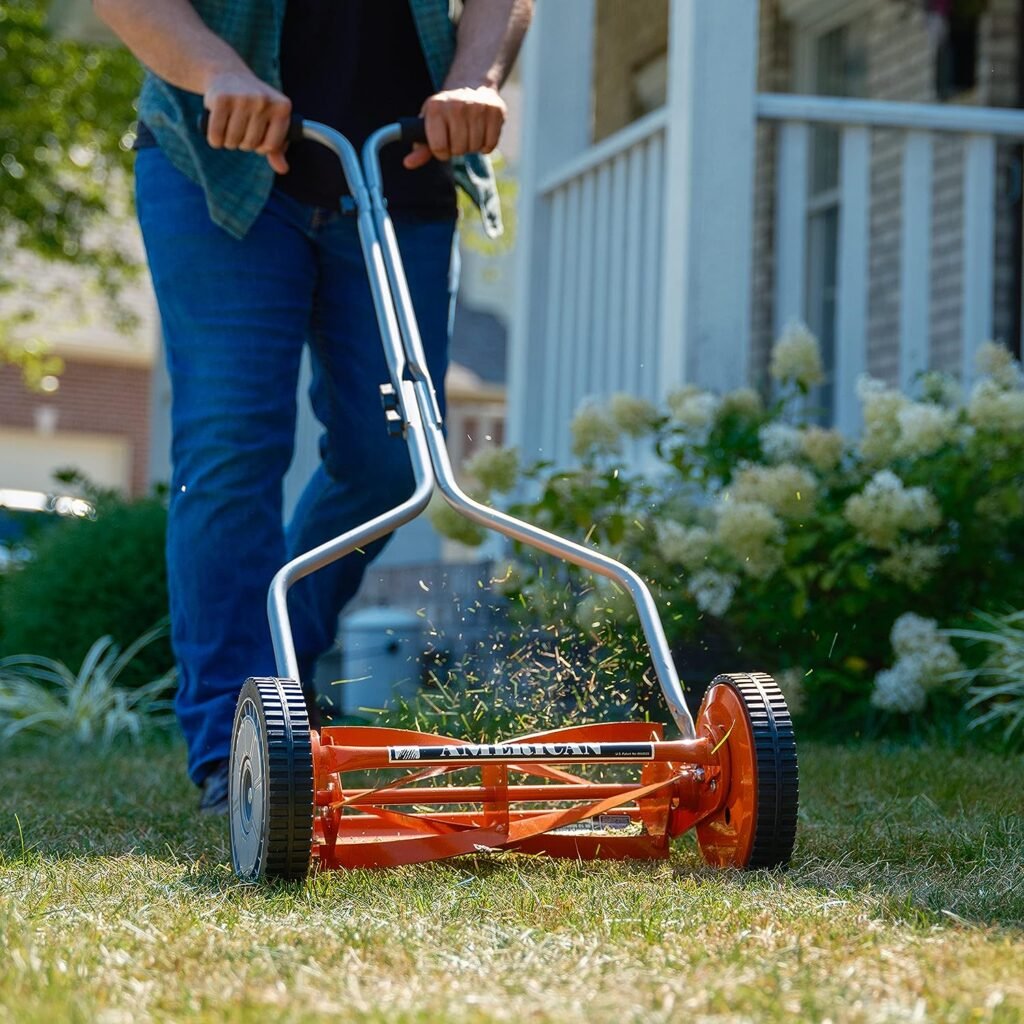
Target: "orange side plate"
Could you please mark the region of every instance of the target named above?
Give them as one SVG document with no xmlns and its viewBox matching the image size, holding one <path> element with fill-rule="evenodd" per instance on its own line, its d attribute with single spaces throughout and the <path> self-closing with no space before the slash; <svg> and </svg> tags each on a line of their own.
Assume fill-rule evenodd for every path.
<svg viewBox="0 0 1024 1024">
<path fill-rule="evenodd" d="M 312 855 L 321 868 L 385 867 L 436 860 L 469 853 L 505 849 L 580 859 L 654 859 L 667 857 L 671 839 L 699 823 L 720 817 L 730 791 L 732 709 L 717 709 L 710 721 L 702 711 L 696 740 L 664 741 L 661 725 L 646 723 L 607 723 L 564 728 L 493 744 L 474 744 L 444 736 L 376 727 L 327 727 L 313 734 L 316 803 Z M 582 766 L 613 765 L 614 771 L 579 773 Z"/>
</svg>

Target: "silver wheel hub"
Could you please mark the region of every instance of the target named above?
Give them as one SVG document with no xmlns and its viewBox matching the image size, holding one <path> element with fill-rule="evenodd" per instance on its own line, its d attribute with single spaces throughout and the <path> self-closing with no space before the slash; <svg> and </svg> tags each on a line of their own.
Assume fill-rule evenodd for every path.
<svg viewBox="0 0 1024 1024">
<path fill-rule="evenodd" d="M 251 700 L 247 700 L 241 709 L 231 751 L 229 795 L 232 857 L 236 871 L 241 877 L 257 877 L 265 856 L 265 826 L 267 815 L 266 767 L 256 706 Z"/>
</svg>

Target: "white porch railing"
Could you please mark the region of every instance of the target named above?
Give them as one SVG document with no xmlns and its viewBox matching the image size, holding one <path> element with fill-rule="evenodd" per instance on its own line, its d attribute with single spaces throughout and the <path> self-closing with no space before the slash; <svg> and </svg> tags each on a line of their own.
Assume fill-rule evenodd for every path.
<svg viewBox="0 0 1024 1024">
<path fill-rule="evenodd" d="M 807 316 L 809 182 L 813 125 L 829 124 L 839 129 L 838 222 L 835 318 L 834 412 L 836 424 L 849 431 L 860 427 L 855 382 L 868 367 L 872 237 L 873 130 L 899 130 L 900 188 L 886 227 L 899 220 L 900 249 L 886 286 L 898 289 L 898 357 L 900 382 L 905 386 L 932 364 L 934 178 L 950 173 L 945 165 L 933 174 L 936 135 L 961 137 L 962 219 L 954 237 L 959 248 L 960 369 L 965 380 L 972 379 L 976 349 L 993 334 L 997 141 L 1024 139 L 1024 111 L 764 94 L 757 98 L 757 118 L 778 125 L 774 225 L 774 326 L 778 333 L 790 319 Z M 523 374 L 515 440 L 527 452 L 565 465 L 570 459 L 569 419 L 583 398 L 623 391 L 657 400 L 670 385 L 688 340 L 671 326 L 666 311 L 674 296 L 667 293 L 662 267 L 673 258 L 678 236 L 666 234 L 666 210 L 673 191 L 686 187 L 669 168 L 669 108 L 663 108 L 566 161 L 536 183 L 530 253 L 529 330 L 518 335 Z"/>
<path fill-rule="evenodd" d="M 775 329 L 806 309 L 808 184 L 812 124 L 832 124 L 841 130 L 835 340 L 836 422 L 847 429 L 857 427 L 856 379 L 867 365 L 872 150 L 872 129 L 896 129 L 903 132 L 900 210 L 899 304 L 899 378 L 904 387 L 930 365 L 933 179 L 935 133 L 961 135 L 963 199 L 961 238 L 962 292 L 960 305 L 961 371 L 964 381 L 972 378 L 977 347 L 993 335 L 996 148 L 998 139 L 1024 139 L 1024 111 L 766 94 L 758 97 L 758 117 L 779 123 L 775 224 Z"/>
<path fill-rule="evenodd" d="M 540 311 L 528 340 L 527 364 L 535 370 L 526 386 L 533 393 L 535 414 L 522 424 L 525 449 L 562 464 L 568 461 L 571 443 L 566 426 L 573 411 L 588 395 L 623 391 L 656 399 L 659 394 L 658 367 L 660 339 L 662 228 L 665 194 L 665 130 L 668 112 L 661 108 L 571 160 L 538 183 L 533 256 L 545 269 L 532 308 Z"/>
</svg>

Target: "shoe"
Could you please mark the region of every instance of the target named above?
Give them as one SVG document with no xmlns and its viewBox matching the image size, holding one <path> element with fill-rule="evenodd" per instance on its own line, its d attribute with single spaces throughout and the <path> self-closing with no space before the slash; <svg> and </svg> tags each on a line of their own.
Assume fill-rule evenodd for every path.
<svg viewBox="0 0 1024 1024">
<path fill-rule="evenodd" d="M 227 815 L 229 808 L 229 761 L 226 759 L 215 763 L 200 785 L 201 791 L 199 806 L 200 813 L 208 815 Z"/>
</svg>

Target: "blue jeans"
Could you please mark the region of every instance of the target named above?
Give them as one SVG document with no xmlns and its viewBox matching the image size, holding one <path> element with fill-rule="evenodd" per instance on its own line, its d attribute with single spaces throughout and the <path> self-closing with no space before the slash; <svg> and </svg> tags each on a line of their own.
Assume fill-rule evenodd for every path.
<svg viewBox="0 0 1024 1024">
<path fill-rule="evenodd" d="M 405 444 L 387 435 L 377 387 L 389 380 L 354 219 L 274 193 L 246 238 L 237 241 L 211 222 L 202 190 L 175 169 L 157 147 L 139 151 L 136 164 L 137 208 L 161 315 L 172 393 L 172 474 L 167 544 L 172 641 L 180 672 L 176 709 L 188 746 L 189 775 L 198 783 L 228 753 L 235 700 L 245 677 L 277 674 L 265 608 L 270 579 L 288 558 L 315 547 L 405 499 L 414 484 Z M 439 388 L 444 379 L 454 289 L 450 274 L 454 222 L 395 216 L 395 226 L 431 372 Z M 368 565 L 387 542 L 383 539 L 298 583 L 290 601 L 298 657 L 307 684 L 315 659 L 333 643 L 338 613 L 355 592 Z M 311 404 L 322 427 L 321 464 L 306 487 L 287 530 L 282 521 L 282 480 L 292 458 L 300 357 L 307 343 L 312 357 Z"/>
</svg>

